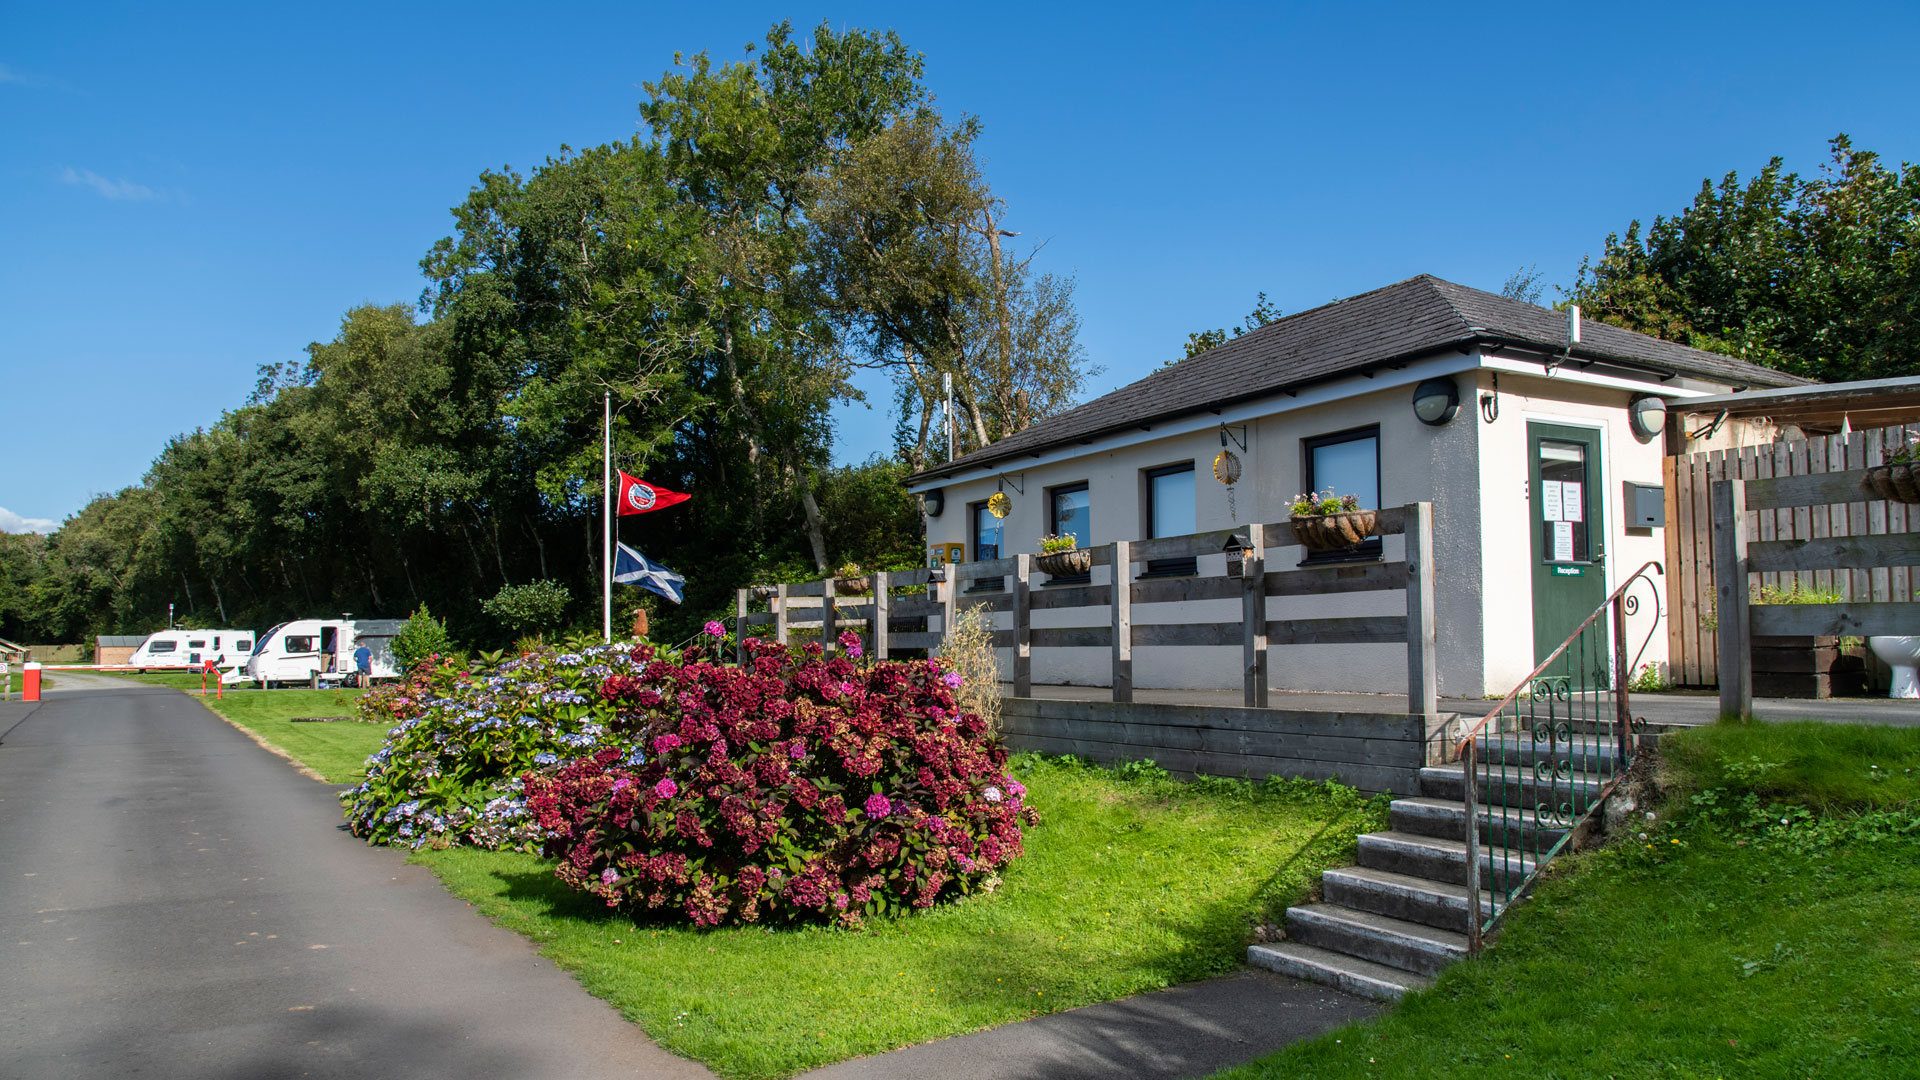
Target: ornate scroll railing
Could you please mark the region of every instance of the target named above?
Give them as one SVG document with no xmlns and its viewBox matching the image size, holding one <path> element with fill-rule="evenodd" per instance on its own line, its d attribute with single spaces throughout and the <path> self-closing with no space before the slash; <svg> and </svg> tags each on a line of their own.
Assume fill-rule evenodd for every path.
<svg viewBox="0 0 1920 1080">
<path fill-rule="evenodd" d="M 1467 729 L 1456 747 L 1464 781 L 1468 946 L 1477 954 L 1483 936 L 1553 857 L 1566 846 L 1576 829 L 1604 800 L 1633 762 L 1636 722 L 1630 715 L 1627 689 L 1640 654 L 1627 659 L 1626 618 L 1640 606 L 1630 591 L 1642 582 L 1659 598 L 1652 575 L 1664 572 L 1658 562 L 1648 562 L 1623 582 L 1574 632 L 1484 717 Z M 1656 619 L 1647 641 L 1659 630 Z"/>
</svg>

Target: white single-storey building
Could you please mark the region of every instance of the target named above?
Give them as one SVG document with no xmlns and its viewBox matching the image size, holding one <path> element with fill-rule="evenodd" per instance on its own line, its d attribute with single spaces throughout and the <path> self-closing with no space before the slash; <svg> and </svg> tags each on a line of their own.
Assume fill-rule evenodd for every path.
<svg viewBox="0 0 1920 1080">
<path fill-rule="evenodd" d="M 1279 320 L 908 480 L 909 490 L 922 496 L 929 544 L 936 553 L 958 544 L 966 562 L 1036 552 L 1043 534 L 1072 534 L 1084 546 L 1285 521 L 1296 493 L 1331 490 L 1375 509 L 1429 500 L 1433 505 L 1439 693 L 1464 698 L 1506 693 L 1642 563 L 1663 558 L 1661 497 L 1666 401 L 1806 382 L 1798 377 L 1423 275 Z M 1402 692 L 1407 682 L 1402 646 L 1317 644 L 1273 648 L 1269 684 L 1283 690 Z M 1132 676 L 1138 687 L 1237 689 L 1241 684 L 1241 650 L 1228 646 L 1137 647 Z M 1111 668 L 1107 649 L 1060 647 L 1034 652 L 1033 682 L 1106 686 Z M 1391 615 L 1404 593 L 1272 597 L 1274 617 Z M 1641 663 L 1665 664 L 1667 637 L 1655 630 L 1661 607 L 1649 593 L 1627 627 L 1634 649 L 1650 638 Z M 1286 561 L 1403 559 L 1402 536 L 1388 536 L 1328 557 L 1287 547 Z M 1237 600 L 1158 605 L 1167 621 L 1236 620 Z M 1140 577 L 1194 574 L 1193 559 L 1140 565 Z M 1077 625 L 1084 611 L 1035 610 L 1033 626 Z M 1009 497 L 1004 519 L 987 508 L 996 491 Z M 1096 565 L 1092 584 L 1111 579 Z"/>
</svg>

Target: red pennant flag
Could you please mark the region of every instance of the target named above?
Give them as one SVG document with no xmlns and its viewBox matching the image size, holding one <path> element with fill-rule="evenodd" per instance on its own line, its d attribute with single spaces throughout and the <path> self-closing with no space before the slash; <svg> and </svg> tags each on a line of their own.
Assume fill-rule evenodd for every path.
<svg viewBox="0 0 1920 1080">
<path fill-rule="evenodd" d="M 621 470 L 619 478 L 618 514 L 622 516 L 645 513 L 672 506 L 689 499 L 690 495 L 661 488 L 631 476 Z"/>
</svg>

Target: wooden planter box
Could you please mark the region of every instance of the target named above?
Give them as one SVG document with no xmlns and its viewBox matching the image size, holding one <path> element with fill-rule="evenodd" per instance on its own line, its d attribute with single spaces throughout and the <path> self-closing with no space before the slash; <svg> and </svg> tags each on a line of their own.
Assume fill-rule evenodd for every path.
<svg viewBox="0 0 1920 1080">
<path fill-rule="evenodd" d="M 1867 689 L 1867 667 L 1858 649 L 1841 649 L 1839 638 L 1831 636 L 1762 637 L 1752 638 L 1753 694 L 1757 697 L 1824 699 L 1837 695 L 1846 696 L 1864 695 Z"/>
</svg>

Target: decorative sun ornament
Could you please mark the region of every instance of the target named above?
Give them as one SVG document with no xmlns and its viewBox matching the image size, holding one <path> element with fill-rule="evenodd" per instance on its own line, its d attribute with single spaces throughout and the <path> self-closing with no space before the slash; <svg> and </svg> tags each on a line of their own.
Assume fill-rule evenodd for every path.
<svg viewBox="0 0 1920 1080">
<path fill-rule="evenodd" d="M 1216 480 L 1224 485 L 1234 485 L 1242 475 L 1242 465 L 1240 459 L 1231 450 L 1222 450 L 1216 456 L 1213 462 L 1212 471 Z"/>
<path fill-rule="evenodd" d="M 1010 498 L 1003 492 L 995 492 L 987 501 L 987 509 L 994 517 L 1003 519 L 1009 516 L 1012 506 Z"/>
</svg>

